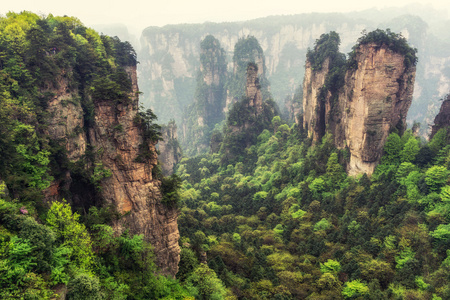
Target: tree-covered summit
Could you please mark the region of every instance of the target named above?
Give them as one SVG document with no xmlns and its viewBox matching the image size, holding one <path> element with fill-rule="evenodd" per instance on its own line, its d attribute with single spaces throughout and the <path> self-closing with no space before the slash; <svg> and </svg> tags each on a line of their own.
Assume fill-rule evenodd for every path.
<svg viewBox="0 0 450 300">
<path fill-rule="evenodd" d="M 362 36 L 358 40 L 356 45 L 351 49 L 353 50 L 350 54 L 349 61 L 353 61 L 357 50 L 361 45 L 374 44 L 379 47 L 385 45 L 391 50 L 395 52 L 405 56 L 404 63 L 406 68 L 417 65 L 418 60 L 417 53 L 417 49 L 411 47 L 408 43 L 407 39 L 400 34 L 393 32 L 389 29 L 384 30 L 380 29 L 376 29 L 376 30 L 369 32 L 364 31 Z"/>
<path fill-rule="evenodd" d="M 339 34 L 334 31 L 330 31 L 332 32 L 326 34 L 322 34 L 319 39 L 316 40 L 313 49 L 309 49 L 306 56 L 308 61 L 311 65 L 314 70 L 321 70 L 323 64 L 327 58 L 330 59 L 331 64 L 330 69 L 334 68 L 333 67 L 333 62 L 336 60 L 345 60 L 345 56 L 339 52 L 340 40 Z"/>
</svg>

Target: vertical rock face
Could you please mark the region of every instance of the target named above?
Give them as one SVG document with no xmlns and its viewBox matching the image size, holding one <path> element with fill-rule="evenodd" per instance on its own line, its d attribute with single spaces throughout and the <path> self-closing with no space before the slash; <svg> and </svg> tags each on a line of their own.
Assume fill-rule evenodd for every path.
<svg viewBox="0 0 450 300">
<path fill-rule="evenodd" d="M 325 129 L 325 102 L 319 99 L 320 89 L 324 86 L 329 70 L 329 59 L 327 58 L 323 64 L 321 70 L 316 71 L 311 67 L 311 62 L 307 61 L 305 67 L 305 75 L 303 85 L 303 127 L 308 131 L 308 137 L 312 137 L 314 145 L 324 135 Z"/>
<path fill-rule="evenodd" d="M 262 99 L 261 88 L 259 83 L 258 72 L 258 65 L 256 64 L 249 63 L 247 69 L 246 95 L 248 101 L 248 105 L 256 108 L 257 115 L 262 112 L 262 103 L 263 103 Z"/>
<path fill-rule="evenodd" d="M 440 109 L 439 113 L 437 115 L 434 120 L 434 124 L 431 131 L 430 140 L 436 134 L 439 129 L 444 128 L 450 126 L 450 94 L 448 94 L 446 98 L 443 102 Z"/>
<path fill-rule="evenodd" d="M 225 166 L 233 162 L 245 153 L 245 149 L 252 144 L 256 143 L 257 137 L 264 129 L 269 128 L 272 120 L 276 113 L 276 109 L 270 101 L 263 101 L 263 93 L 260 82 L 260 78 L 258 75 L 258 67 L 256 63 L 247 63 L 245 76 L 242 80 L 244 84 L 245 97 L 241 101 L 234 103 L 228 115 L 226 131 L 219 151 L 218 145 L 222 139 L 221 133 L 212 136 L 211 143 L 211 152 L 220 151 L 222 158 L 222 162 Z M 234 78 L 236 80 L 242 76 Z"/>
<path fill-rule="evenodd" d="M 158 143 L 157 147 L 160 154 L 158 158 L 161 165 L 162 171 L 164 176 L 169 176 L 173 174 L 175 165 L 178 163 L 182 156 L 181 149 L 178 142 L 177 128 L 175 122 L 171 122 L 167 125 L 162 126 L 161 131 L 163 140 Z"/>
<path fill-rule="evenodd" d="M 258 81 L 258 85 L 263 92 L 263 98 L 267 98 L 267 94 L 269 94 L 269 87 L 265 72 L 266 68 L 265 63 L 265 58 L 264 53 L 257 39 L 253 36 L 246 36 L 248 37 L 239 39 L 234 48 L 233 63 L 233 73 L 232 77 L 228 83 L 227 100 L 227 105 L 230 104 L 235 103 L 241 100 L 243 96 L 249 97 L 248 94 L 256 91 L 254 83 L 251 83 Z M 250 65 L 253 70 L 248 70 Z M 249 72 L 253 78 L 249 78 Z"/>
<path fill-rule="evenodd" d="M 108 99 L 94 101 L 94 119 L 90 128 L 83 129 L 83 111 L 74 99 L 74 95 L 67 94 L 64 81 L 60 81 L 60 87 L 48 107 L 48 112 L 53 116 L 50 121 L 53 126 L 49 126 L 48 134 L 54 139 L 64 139 L 69 159 L 76 163 L 84 154 L 89 143 L 98 158 L 96 166 L 111 170 L 111 176 L 100 181 L 99 195 L 107 204 L 112 204 L 122 216 L 112 225 L 118 234 L 128 228 L 132 234 L 143 234 L 145 239 L 153 245 L 156 256 L 156 262 L 162 273 L 174 276 L 178 270 L 179 255 L 177 217 L 177 210 L 169 209 L 161 203 L 160 181 L 152 177 L 152 170 L 157 164 L 155 144 L 148 145 L 155 155 L 149 163 L 135 162 L 139 150 L 139 146 L 143 141 L 140 130 L 133 120 L 138 111 L 137 84 L 136 67 L 127 67 L 126 71 L 130 77 L 132 85 L 131 100 L 127 102 L 117 103 Z M 59 187 L 56 182 L 50 189 L 50 196 L 56 196 Z M 69 185 L 71 174 L 67 174 Z M 80 130 L 75 129 L 80 126 Z"/>
<path fill-rule="evenodd" d="M 354 49 L 347 63 L 338 50 L 339 38 L 335 32 L 323 35 L 316 43 L 314 51 L 308 51 L 303 88 L 303 125 L 315 144 L 327 132 L 333 135 L 335 146 L 342 149 L 346 147 L 349 151 L 350 159 L 347 168 L 349 175 L 355 175 L 363 173 L 372 174 L 382 154 L 385 142 L 390 132 L 395 128 L 401 133 L 405 128 L 407 112 L 411 104 L 415 77 L 415 50 L 409 47 L 404 38 L 389 31 L 376 30 L 360 38 L 358 46 Z"/>
<path fill-rule="evenodd" d="M 85 154 L 87 140 L 86 135 L 83 129 L 84 125 L 83 111 L 79 99 L 77 90 L 69 92 L 68 79 L 61 75 L 57 77 L 58 87 L 56 90 L 52 90 L 54 96 L 49 100 L 47 110 L 50 116 L 48 119 L 48 126 L 45 133 L 57 140 L 64 141 L 65 147 L 70 161 L 77 161 Z"/>
<path fill-rule="evenodd" d="M 209 125 L 224 118 L 223 111 L 225 103 L 225 93 L 226 69 L 227 68 L 225 51 L 221 47 L 220 42 L 210 34 L 201 42 L 200 64 L 201 84 L 204 85 L 200 92 L 197 86 L 197 94 L 195 100 L 199 105 L 203 104 L 201 100 L 204 100 L 204 107 L 205 123 Z M 198 99 L 203 97 L 205 99 Z"/>
<path fill-rule="evenodd" d="M 200 51 L 200 71 L 202 75 L 204 83 L 208 86 L 218 86 L 223 84 L 224 79 L 224 75 L 226 75 L 226 62 L 225 51 L 221 47 L 220 42 L 216 39 L 213 36 L 209 35 L 202 41 Z M 214 103 L 215 98 L 211 97 L 210 100 L 212 101 L 209 103 Z"/>
<path fill-rule="evenodd" d="M 179 234 L 177 224 L 177 210 L 169 209 L 161 203 L 160 182 L 152 177 L 152 170 L 157 164 L 155 145 L 148 145 L 155 154 L 153 160 L 148 163 L 135 162 L 139 149 L 139 144 L 143 142 L 138 127 L 134 124 L 133 119 L 138 111 L 138 97 L 132 97 L 132 101 L 127 104 L 119 104 L 115 105 L 110 101 L 95 101 L 95 123 L 90 133 L 91 145 L 102 151 L 101 158 L 104 167 L 111 170 L 112 175 L 102 181 L 102 196 L 109 203 L 113 203 L 119 212 L 125 215 L 113 224 L 118 233 L 129 227 L 131 232 L 137 234 L 143 234 L 146 239 L 150 241 L 155 251 L 157 264 L 161 269 L 162 273 L 174 276 L 178 270 L 179 254 L 180 250 L 178 244 Z M 127 71 L 131 78 L 134 93 L 138 92 L 137 86 L 136 67 L 130 67 Z M 118 131 L 114 129 L 119 123 L 124 130 Z"/>
<path fill-rule="evenodd" d="M 348 174 L 353 175 L 361 173 L 371 174 L 379 160 L 387 137 L 391 129 L 400 125 L 400 130 L 403 130 L 408 110 L 411 104 L 415 77 L 415 67 L 406 68 L 404 62 L 405 56 L 389 49 L 387 45 L 366 44 L 360 46 L 357 50 L 356 60 L 358 65 L 356 70 L 348 70 L 345 76 L 345 85 L 339 96 L 339 112 L 334 112 L 341 116 L 334 133 L 336 145 L 340 148 L 347 146 L 350 152 L 350 162 L 348 168 Z"/>
<path fill-rule="evenodd" d="M 206 35 L 211 34 L 217 37 L 230 59 L 233 54 L 233 47 L 239 39 L 250 35 L 256 37 L 260 42 L 265 54 L 266 76 L 271 83 L 271 92 L 279 106 L 283 107 L 283 100 L 292 95 L 303 79 L 306 52 L 322 34 L 334 30 L 341 35 L 341 51 L 348 54 L 363 29 L 374 28 L 389 28 L 403 34 L 413 46 L 419 49 L 420 57 L 415 85 L 414 98 L 408 116 L 408 122 L 418 121 L 422 124 L 432 124 L 441 104 L 437 101 L 448 93 L 450 85 L 450 74 L 447 68 L 450 61 L 450 47 L 439 46 L 447 40 L 443 35 L 435 36 L 432 24 L 426 24 L 431 17 L 436 25 L 443 21 L 437 11 L 435 16 L 430 17 L 428 10 L 417 10 L 411 15 L 405 16 L 406 10 L 399 9 L 395 14 L 374 11 L 369 18 L 365 12 L 348 14 L 310 14 L 270 17 L 249 21 L 232 23 L 175 25 L 147 28 L 142 34 L 141 41 L 142 49 L 139 54 L 140 62 L 140 88 L 144 93 L 141 98 L 146 106 L 151 107 L 163 123 L 173 118 L 181 125 L 181 117 L 186 106 L 192 103 L 196 84 L 195 79 L 199 63 L 196 59 L 200 53 L 199 44 Z M 229 96 L 227 106 L 234 100 Z M 229 71 L 233 71 L 233 65 L 229 64 Z"/>
<path fill-rule="evenodd" d="M 70 91 L 68 79 L 62 73 L 55 77 L 59 87 L 48 90 L 54 95 L 48 102 L 47 110 L 49 117 L 47 120 L 48 125 L 45 130 L 45 134 L 62 144 L 66 151 L 69 162 L 77 162 L 84 156 L 87 146 L 88 141 L 84 127 L 84 123 L 83 110 L 80 101 L 81 101 L 77 89 Z M 72 180 L 70 172 L 65 172 L 64 180 L 57 180 L 51 183 L 50 187 L 44 191 L 46 201 L 50 201 L 59 200 L 63 197 L 61 192 L 64 190 L 69 190 Z M 63 73 L 71 73 L 70 70 Z"/>
</svg>

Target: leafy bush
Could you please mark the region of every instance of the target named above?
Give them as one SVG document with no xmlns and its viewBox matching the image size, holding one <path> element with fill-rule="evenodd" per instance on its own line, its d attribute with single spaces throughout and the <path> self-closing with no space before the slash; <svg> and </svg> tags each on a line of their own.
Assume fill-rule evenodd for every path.
<svg viewBox="0 0 450 300">
<path fill-rule="evenodd" d="M 369 293 L 369 289 L 366 284 L 363 283 L 358 280 L 354 280 L 352 281 L 346 282 L 342 291 L 342 295 L 346 298 L 350 298 L 354 297 L 363 296 Z"/>
<path fill-rule="evenodd" d="M 166 205 L 171 208 L 175 208 L 179 206 L 178 205 L 180 198 L 179 190 L 181 186 L 181 179 L 178 175 L 174 174 L 173 174 L 169 177 L 164 177 L 161 182 L 162 202 Z"/>
<path fill-rule="evenodd" d="M 145 112 L 139 111 L 136 115 L 133 120 L 135 125 L 141 130 L 143 139 L 142 143 L 139 146 L 139 153 L 135 160 L 138 162 L 147 162 L 154 157 L 154 153 L 151 149 L 150 144 L 154 144 L 161 140 L 162 140 L 161 130 L 161 126 L 153 122 L 158 119 L 151 109 L 147 109 Z"/>
<path fill-rule="evenodd" d="M 92 250 L 92 244 L 90 236 L 84 225 L 78 222 L 80 215 L 72 212 L 70 205 L 65 202 L 60 202 L 54 201 L 48 212 L 46 220 L 47 224 L 56 234 L 56 240 L 73 251 L 69 254 L 69 258 L 75 262 L 78 267 L 85 270 L 90 270 L 94 261 L 94 254 Z"/>
<path fill-rule="evenodd" d="M 100 290 L 100 284 L 98 278 L 91 276 L 93 275 L 85 274 L 81 273 L 76 276 L 70 280 L 67 286 L 68 292 L 66 296 L 68 300 L 99 300 L 103 299 Z"/>
</svg>

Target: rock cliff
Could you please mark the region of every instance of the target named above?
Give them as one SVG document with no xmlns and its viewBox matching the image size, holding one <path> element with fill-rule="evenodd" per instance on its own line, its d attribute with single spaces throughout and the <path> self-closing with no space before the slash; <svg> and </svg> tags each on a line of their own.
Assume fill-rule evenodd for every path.
<svg viewBox="0 0 450 300">
<path fill-rule="evenodd" d="M 236 159 L 242 159 L 247 147 L 256 143 L 258 135 L 265 129 L 270 128 L 272 119 L 277 113 L 276 109 L 272 101 L 264 101 L 262 88 L 260 82 L 261 78 L 258 71 L 258 65 L 252 62 L 247 64 L 246 73 L 246 78 L 243 80 L 244 84 L 245 96 L 239 101 L 234 103 L 228 115 L 227 121 L 227 125 L 223 139 L 220 148 L 222 159 L 222 164 L 226 166 L 230 163 L 235 162 Z M 221 134 L 217 132 L 217 135 L 213 135 L 211 142 L 211 151 L 215 153 L 222 138 Z"/>
<path fill-rule="evenodd" d="M 175 122 L 169 122 L 169 124 L 162 126 L 161 131 L 163 140 L 158 143 L 157 147 L 159 154 L 158 158 L 164 176 L 169 176 L 173 174 L 175 165 L 181 160 L 182 154 L 181 149 L 178 142 L 177 127 Z"/>
<path fill-rule="evenodd" d="M 156 256 L 156 263 L 160 268 L 162 274 L 175 275 L 178 269 L 179 255 L 177 217 L 177 211 L 166 207 L 161 202 L 160 181 L 152 176 L 152 171 L 157 163 L 155 143 L 150 143 L 147 147 L 155 154 L 149 162 L 145 163 L 136 161 L 139 151 L 139 145 L 143 142 L 142 133 L 139 127 L 135 124 L 134 119 L 138 111 L 138 91 L 136 71 L 136 66 L 125 68 L 131 82 L 132 89 L 129 101 L 118 102 L 105 99 L 93 101 L 93 119 L 88 127 L 84 126 L 86 121 L 80 103 L 77 89 L 68 94 L 67 83 L 62 75 L 59 79 L 59 86 L 48 106 L 50 118 L 47 132 L 50 137 L 63 143 L 67 151 L 67 156 L 72 163 L 79 163 L 86 154 L 88 147 L 95 157 L 95 166 L 84 166 L 110 171 L 110 176 L 99 180 L 95 197 L 100 197 L 105 205 L 111 204 L 122 216 L 114 221 L 113 226 L 118 235 L 127 228 L 134 234 L 143 234 L 145 239 L 153 245 Z M 54 182 L 47 192 L 47 199 L 52 199 L 64 196 L 62 191 L 71 188 L 73 174 L 67 171 L 65 176 L 65 180 Z M 87 198 L 72 201 L 89 201 Z"/>
<path fill-rule="evenodd" d="M 404 63 L 405 56 L 392 50 L 386 45 L 367 44 L 359 46 L 357 50 L 356 60 L 358 65 L 356 70 L 348 70 L 345 76 L 345 85 L 339 96 L 339 113 L 340 117 L 334 133 L 336 145 L 340 148 L 348 147 L 350 154 L 350 161 L 348 167 L 348 173 L 353 176 L 362 173 L 372 174 L 381 156 L 386 139 L 393 128 L 398 128 L 401 132 L 405 129 L 407 112 L 411 104 L 414 86 L 415 74 L 415 66 L 406 67 Z"/>
<path fill-rule="evenodd" d="M 255 108 L 257 115 L 261 114 L 263 102 L 262 98 L 261 87 L 259 81 L 259 71 L 258 64 L 249 63 L 247 69 L 247 77 L 245 93 L 246 94 L 246 98 L 248 102 L 248 106 Z"/>
<path fill-rule="evenodd" d="M 317 44 L 322 43 L 320 48 L 316 46 L 315 52 L 308 55 L 304 80 L 303 103 L 304 111 L 303 124 L 313 142 L 317 142 L 327 132 L 333 134 L 336 147 L 349 149 L 350 158 L 346 169 L 351 176 L 363 173 L 372 174 L 382 154 L 384 145 L 387 137 L 392 130 L 397 130 L 401 133 L 405 129 L 407 112 L 411 104 L 414 86 L 415 74 L 415 50 L 408 46 L 405 39 L 389 31 L 376 30 L 359 39 L 359 43 L 354 49 L 348 61 L 344 64 L 339 64 L 330 71 L 330 57 L 341 57 L 333 54 L 336 43 L 326 44 L 332 35 L 323 35 Z M 314 70 L 312 64 L 317 64 L 317 60 L 321 60 L 321 68 Z"/>
<path fill-rule="evenodd" d="M 58 87 L 56 91 L 52 90 L 54 95 L 48 102 L 47 111 L 49 113 L 48 124 L 46 130 L 46 134 L 59 141 L 64 141 L 64 145 L 68 155 L 68 159 L 73 162 L 77 161 L 85 154 L 87 139 L 84 129 L 84 124 L 83 111 L 77 89 L 73 90 L 69 89 L 69 83 L 67 77 L 62 74 L 57 77 Z"/>
<path fill-rule="evenodd" d="M 305 75 L 303 85 L 303 127 L 308 131 L 308 137 L 312 138 L 314 144 L 325 134 L 325 102 L 320 100 L 319 93 L 320 95 L 320 89 L 325 85 L 325 81 L 329 71 L 329 58 L 327 58 L 323 64 L 321 70 L 314 71 L 310 61 L 307 61 L 305 65 Z"/>
<path fill-rule="evenodd" d="M 201 52 L 200 43 L 208 35 L 212 35 L 218 40 L 225 51 L 227 57 L 229 73 L 234 73 L 236 66 L 233 61 L 234 48 L 238 41 L 252 35 L 258 40 L 265 55 L 265 68 L 262 67 L 262 58 L 256 62 L 261 76 L 263 70 L 267 78 L 271 83 L 271 91 L 275 100 L 282 101 L 288 95 L 292 95 L 303 76 L 304 56 L 308 47 L 324 32 L 331 30 L 336 30 L 341 33 L 344 46 L 349 49 L 367 24 L 363 22 L 339 16 L 337 24 L 329 21 L 337 16 L 324 15 L 301 15 L 286 17 L 271 17 L 263 19 L 237 23 L 176 25 L 171 25 L 160 28 L 156 27 L 149 27 L 142 31 L 139 69 L 140 87 L 144 94 L 142 98 L 144 105 L 153 109 L 162 122 L 167 122 L 174 117 L 177 124 L 181 124 L 185 108 L 193 102 L 195 93 L 196 79 L 196 74 L 200 64 L 198 57 Z M 227 105 L 232 104 L 230 96 Z"/>
<path fill-rule="evenodd" d="M 266 73 L 265 56 L 262 48 L 258 40 L 253 36 L 247 36 L 247 37 L 239 39 L 234 48 L 233 57 L 233 73 L 230 77 L 227 83 L 227 110 L 230 105 L 239 101 L 245 96 L 249 106 L 258 106 L 259 114 L 263 100 L 271 98 L 269 83 L 266 77 Z"/>
<path fill-rule="evenodd" d="M 450 125 L 450 94 L 448 94 L 446 98 L 442 103 L 439 113 L 436 116 L 434 120 L 434 124 L 432 127 L 431 135 L 430 136 L 430 140 L 436 134 L 439 129 L 449 127 Z"/>
</svg>

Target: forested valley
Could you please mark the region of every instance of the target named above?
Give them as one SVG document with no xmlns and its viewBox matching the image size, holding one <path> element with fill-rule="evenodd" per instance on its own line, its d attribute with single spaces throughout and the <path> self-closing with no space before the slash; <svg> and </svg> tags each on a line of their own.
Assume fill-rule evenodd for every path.
<svg viewBox="0 0 450 300">
<path fill-rule="evenodd" d="M 245 37 L 236 42 L 233 72 L 227 73 L 220 42 L 210 35 L 204 39 L 194 104 L 186 110 L 191 139 L 185 143 L 185 156 L 175 165 L 172 176 L 163 176 L 155 146 L 163 137 L 155 114 L 150 110 L 139 109 L 133 76 L 138 58 L 130 43 L 95 32 L 73 17 L 39 16 L 29 12 L 10 13 L 0 21 L 0 299 L 372 299 L 450 299 L 450 131 L 447 108 L 442 110 L 429 140 L 417 135 L 416 125 L 409 129 L 401 120 L 386 130 L 386 138 L 373 173 L 348 176 L 347 170 L 354 150 L 338 145 L 330 125 L 320 129 L 321 135 L 316 140 L 304 125 L 302 113 L 292 116 L 281 115 L 270 93 L 270 84 L 265 77 L 264 55 L 256 37 Z M 415 49 L 411 48 L 403 37 L 387 29 L 363 34 L 349 55 L 338 53 L 340 38 L 335 32 L 322 35 L 306 55 L 314 73 L 329 68 L 317 95 L 318 103 L 330 103 L 327 120 L 351 113 L 350 107 L 339 111 L 341 92 L 347 88 L 348 75 L 363 67 L 359 60 L 362 46 L 399 56 L 405 70 L 412 70 L 418 62 Z M 145 202 L 138 202 L 136 193 L 128 200 L 113 200 L 122 195 L 110 186 L 117 179 L 131 194 L 133 184 L 145 192 Z M 138 214 L 149 210 L 158 218 L 157 225 L 142 226 L 150 219 Z M 300 106 L 303 94 L 300 86 L 292 100 Z M 382 69 L 391 74 L 395 68 L 388 63 Z M 178 141 L 170 139 L 170 148 L 179 149 Z M 172 212 L 179 231 L 169 231 L 173 223 Z M 386 96 L 379 114 L 392 100 Z M 135 154 L 132 159 L 112 148 Z M 207 74 L 216 69 L 217 80 Z M 368 132 L 369 137 L 379 137 L 378 132 Z M 143 179 L 130 176 L 135 170 Z M 166 240 L 170 234 L 178 245 Z M 50 108 L 58 100 L 57 112 Z M 165 263 L 177 266 L 165 269 Z M 404 81 L 413 84 L 412 76 Z"/>
</svg>

